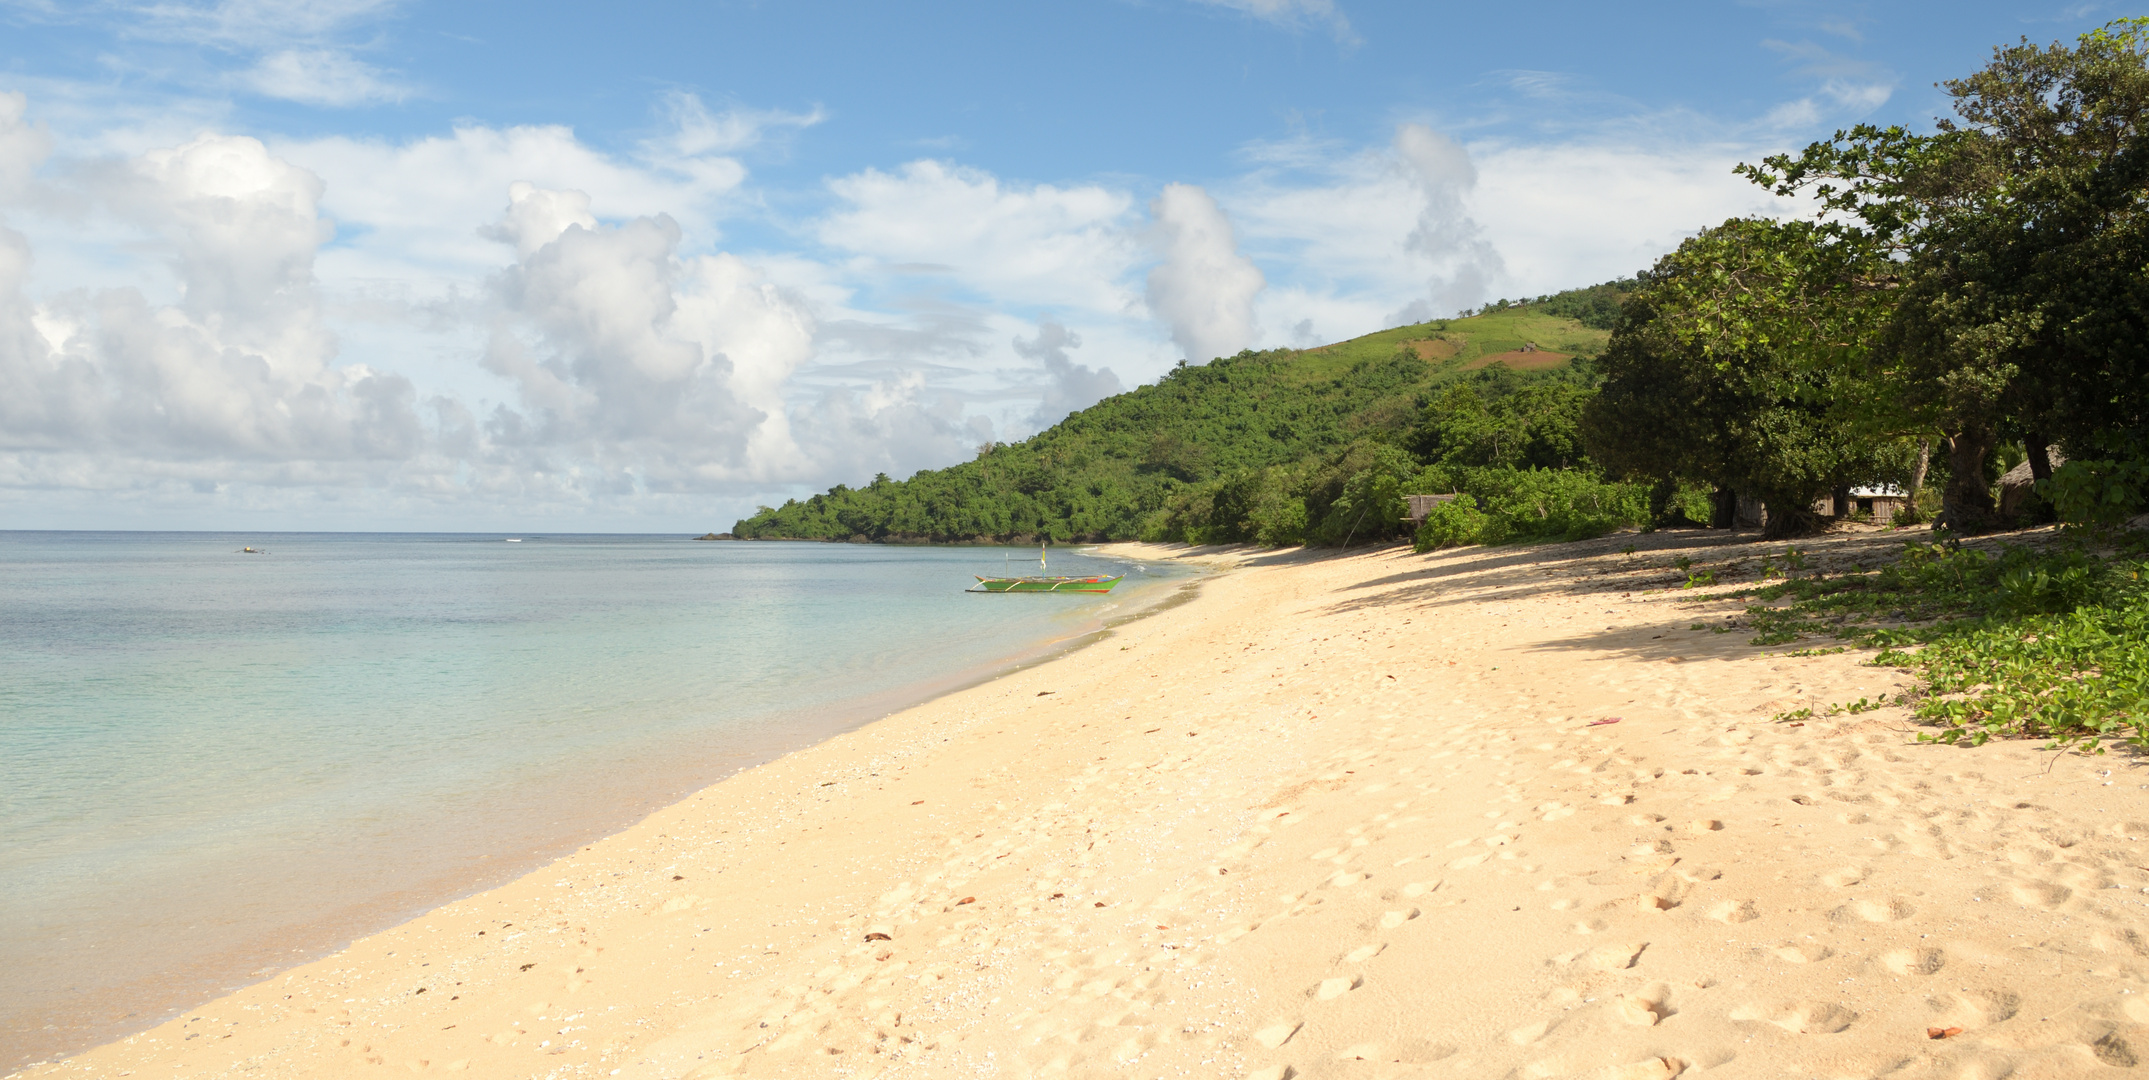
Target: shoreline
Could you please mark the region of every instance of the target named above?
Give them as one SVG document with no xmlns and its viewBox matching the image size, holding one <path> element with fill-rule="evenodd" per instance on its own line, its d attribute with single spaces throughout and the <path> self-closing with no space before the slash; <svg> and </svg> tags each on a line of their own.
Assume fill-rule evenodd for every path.
<svg viewBox="0 0 2149 1080">
<path fill-rule="evenodd" d="M 460 900 L 132 1037 L 20 1075 L 343 1075 L 370 1065 L 492 1076 L 954 1075 L 1486 1076 L 1877 1075 L 2078 1075 L 2149 1053 L 2149 948 L 2126 929 L 2144 914 L 2142 775 L 2124 759 L 2049 758 L 2023 742 L 1963 748 L 1918 744 L 1900 708 L 1775 724 L 1786 709 L 1893 691 L 1903 679 L 1850 653 L 1793 658 L 1708 628 L 1739 609 L 1703 591 L 1660 590 L 1668 554 L 1767 548 L 1744 538 L 1677 533 L 1522 548 L 1267 555 L 1176 551 L 1237 561 L 1185 603 L 1114 629 L 1105 641 L 933 699 L 738 773 L 513 882 Z M 1854 560 L 1883 540 L 1854 534 L 1801 545 L 1817 563 Z"/>
<path fill-rule="evenodd" d="M 736 774 L 870 724 L 883 717 L 1078 650 L 1108 635 L 1111 628 L 1173 603 L 1185 588 L 1198 587 L 1198 575 L 1177 586 L 1162 581 L 1126 611 L 1087 617 L 1071 633 L 1034 641 L 991 661 L 820 707 L 773 714 L 755 731 L 722 749 L 698 753 L 693 761 L 669 762 L 662 780 L 648 790 L 621 797 L 530 795 L 529 811 L 573 824 L 553 837 L 491 851 L 463 867 L 412 880 L 383 895 L 342 904 L 207 955 L 201 963 L 102 988 L 85 997 L 115 1018 L 71 1026 L 52 1014 L 25 1013 L 32 1023 L 60 1024 L 77 1037 L 50 1041 L 66 1046 L 42 1062 L 61 1060 L 140 1034 L 193 1009 L 337 953 L 369 937 L 394 929 L 441 907 L 513 883 L 594 842 L 601 841 Z M 38 1065 L 0 1062 L 0 1077 Z M 0 1050 L 18 1050 L 0 1040 Z"/>
</svg>

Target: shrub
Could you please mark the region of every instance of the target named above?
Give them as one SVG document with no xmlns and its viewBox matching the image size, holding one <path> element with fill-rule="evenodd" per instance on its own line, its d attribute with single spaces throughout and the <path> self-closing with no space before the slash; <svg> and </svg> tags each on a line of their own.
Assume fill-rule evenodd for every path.
<svg viewBox="0 0 2149 1080">
<path fill-rule="evenodd" d="M 1646 524 L 1650 519 L 1647 486 L 1608 482 L 1584 471 L 1539 469 L 1482 469 L 1467 472 L 1462 487 L 1492 521 L 1483 542 L 1531 539 L 1579 540 L 1605 535 L 1625 526 Z"/>
<path fill-rule="evenodd" d="M 2149 499 L 2149 461 L 2069 460 L 2055 470 L 2049 479 L 2039 484 L 2040 492 L 2057 512 L 2061 521 L 2075 525 L 2113 525 L 2124 521 L 2140 511 Z"/>
<path fill-rule="evenodd" d="M 1456 499 L 1436 505 L 1416 531 L 1413 546 L 1415 552 L 1424 553 L 1450 547 L 1481 543 L 1491 520 L 1479 510 L 1475 499 L 1467 494 L 1461 494 Z"/>
</svg>

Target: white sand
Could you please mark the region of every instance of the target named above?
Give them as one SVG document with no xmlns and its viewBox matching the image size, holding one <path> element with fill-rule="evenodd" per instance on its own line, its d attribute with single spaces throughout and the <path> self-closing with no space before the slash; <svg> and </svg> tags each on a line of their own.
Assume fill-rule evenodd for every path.
<svg viewBox="0 0 2149 1080">
<path fill-rule="evenodd" d="M 1621 556 L 1614 541 L 1451 554 L 1257 557 L 1204 585 L 1201 596 L 1075 654 L 930 703 L 726 781 L 566 860 L 203 1007 L 139 1036 L 25 1073 L 32 1076 L 337 1076 L 462 1071 L 489 1077 L 937 1076 L 1666 1077 L 2074 1077 L 2131 1067 L 2149 1052 L 2149 869 L 2149 777 L 2126 757 L 2057 759 L 2022 742 L 1971 749 L 1916 744 L 1900 710 L 1772 724 L 1777 711 L 1892 692 L 1904 678 L 1843 655 L 1791 659 L 1691 625 L 1737 611 L 1663 586 L 1666 555 Z M 1700 533 L 1640 538 L 1644 546 L 1720 544 Z M 1881 541 L 1856 537 L 1808 546 L 1843 553 Z"/>
</svg>

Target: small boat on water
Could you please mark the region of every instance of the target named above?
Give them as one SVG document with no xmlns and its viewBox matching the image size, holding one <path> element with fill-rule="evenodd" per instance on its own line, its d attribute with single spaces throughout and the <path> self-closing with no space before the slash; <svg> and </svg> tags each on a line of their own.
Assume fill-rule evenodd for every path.
<svg viewBox="0 0 2149 1080">
<path fill-rule="evenodd" d="M 1102 576 L 1047 576 L 1040 574 L 1033 576 L 1004 576 L 998 577 L 976 576 L 977 584 L 964 591 L 984 593 L 1108 593 L 1125 575 Z M 1040 572 L 1046 568 L 1045 548 L 1040 545 Z"/>
<path fill-rule="evenodd" d="M 1013 577 L 977 577 L 977 584 L 964 591 L 992 593 L 1033 593 L 1044 592 L 1067 593 L 1107 593 L 1124 577 L 1111 576 L 1067 577 L 1063 576 Z"/>
</svg>

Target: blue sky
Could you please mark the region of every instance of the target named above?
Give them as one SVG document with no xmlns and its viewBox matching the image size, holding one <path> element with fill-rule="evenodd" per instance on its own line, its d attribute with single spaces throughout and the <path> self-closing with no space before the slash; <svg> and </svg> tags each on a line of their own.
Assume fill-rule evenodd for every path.
<svg viewBox="0 0 2149 1080">
<path fill-rule="evenodd" d="M 0 3 L 0 527 L 653 530 L 722 528 L 760 502 L 962 460 L 984 440 L 1021 438 L 1104 395 L 1237 348 L 1322 343 L 1479 304 L 1631 274 L 1696 229 L 1735 214 L 1788 212 L 1728 173 L 1731 166 L 1862 121 L 1927 125 L 1946 105 L 1934 82 L 1970 72 L 2004 41 L 2068 39 L 2125 11 L 2092 5 L 1759 3 L 1462 5 L 1253 0 L 897 5 L 804 2 L 592 5 L 388 2 Z"/>
</svg>

